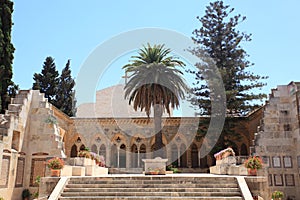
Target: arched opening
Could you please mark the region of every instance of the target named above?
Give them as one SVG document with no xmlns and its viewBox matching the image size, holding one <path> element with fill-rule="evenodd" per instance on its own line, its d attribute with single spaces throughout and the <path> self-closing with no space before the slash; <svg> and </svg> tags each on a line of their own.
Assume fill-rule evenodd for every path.
<svg viewBox="0 0 300 200">
<path fill-rule="evenodd" d="M 75 144 L 71 147 L 71 152 L 70 157 L 77 157 L 78 154 L 77 147 Z"/>
<path fill-rule="evenodd" d="M 180 149 L 180 167 L 187 167 L 187 157 L 186 146 L 183 144 L 181 144 Z"/>
<path fill-rule="evenodd" d="M 100 147 L 99 151 L 99 155 L 102 155 L 105 159 L 106 157 L 106 147 L 103 143 Z"/>
<path fill-rule="evenodd" d="M 137 168 L 138 166 L 138 149 L 136 145 L 134 143 L 131 148 L 131 167 L 133 168 Z"/>
<path fill-rule="evenodd" d="M 85 150 L 85 148 L 86 148 L 84 144 L 83 143 L 80 147 L 80 150 Z"/>
<path fill-rule="evenodd" d="M 241 145 L 241 156 L 248 156 L 248 152 L 247 147 L 244 143 Z"/>
<path fill-rule="evenodd" d="M 96 153 L 97 155 L 98 150 L 97 152 L 97 147 L 94 143 L 91 148 L 91 152 Z"/>
<path fill-rule="evenodd" d="M 206 156 L 200 159 L 200 168 L 204 169 L 202 168 L 208 168 L 207 158 L 207 154 Z"/>
<path fill-rule="evenodd" d="M 176 145 L 174 143 L 171 148 L 171 158 L 172 164 L 174 167 L 178 167 L 178 150 Z"/>
<path fill-rule="evenodd" d="M 120 146 L 119 159 L 119 167 L 122 168 L 126 168 L 126 146 L 127 145 L 123 144 Z"/>
<path fill-rule="evenodd" d="M 140 147 L 140 167 L 144 167 L 144 161 L 143 163 L 142 159 L 146 159 L 146 148 L 145 144 L 142 144 Z"/>
<path fill-rule="evenodd" d="M 191 147 L 191 156 L 192 164 L 192 168 L 198 168 L 199 166 L 198 154 L 198 150 L 197 145 L 193 143 Z"/>
<path fill-rule="evenodd" d="M 116 144 L 115 146 L 114 144 L 111 148 L 111 167 L 114 168 L 118 167 L 118 152 Z"/>
</svg>

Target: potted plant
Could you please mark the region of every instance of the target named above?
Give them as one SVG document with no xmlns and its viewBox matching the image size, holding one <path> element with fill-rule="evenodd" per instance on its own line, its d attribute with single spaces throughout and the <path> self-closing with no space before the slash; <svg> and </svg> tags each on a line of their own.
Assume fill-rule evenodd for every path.
<svg viewBox="0 0 300 200">
<path fill-rule="evenodd" d="M 47 161 L 47 165 L 49 169 L 50 167 L 51 171 L 51 176 L 54 177 L 58 177 L 60 175 L 60 171 L 64 166 L 64 161 L 61 159 L 57 157 L 53 158 Z"/>
<path fill-rule="evenodd" d="M 91 158 L 91 153 L 89 151 L 85 150 L 80 150 L 78 153 L 77 157 L 78 155 L 78 157 Z"/>
<path fill-rule="evenodd" d="M 29 200 L 29 199 L 31 195 L 29 189 L 24 189 L 22 192 L 22 199 L 25 200 Z"/>
<path fill-rule="evenodd" d="M 256 156 L 252 156 L 248 158 L 244 163 L 245 166 L 248 170 L 248 174 L 251 175 L 257 175 L 257 170 L 262 168 L 262 159 L 260 157 Z"/>
<path fill-rule="evenodd" d="M 147 174 L 150 175 L 158 175 L 159 173 L 159 168 L 151 169 L 153 168 L 148 168 L 148 170 Z"/>
<path fill-rule="evenodd" d="M 272 194 L 272 199 L 275 200 L 281 200 L 284 196 L 283 192 L 279 191 L 274 191 Z"/>
</svg>

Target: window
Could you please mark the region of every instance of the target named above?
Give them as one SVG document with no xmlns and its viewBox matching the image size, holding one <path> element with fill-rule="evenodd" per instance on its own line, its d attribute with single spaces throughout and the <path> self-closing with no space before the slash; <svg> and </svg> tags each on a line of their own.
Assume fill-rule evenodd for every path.
<svg viewBox="0 0 300 200">
<path fill-rule="evenodd" d="M 279 156 L 273 156 L 272 159 L 272 163 L 274 168 L 280 168 L 281 166 L 281 160 Z"/>
<path fill-rule="evenodd" d="M 277 186 L 283 186 L 283 176 L 279 174 L 274 174 L 274 185 Z"/>
<path fill-rule="evenodd" d="M 297 156 L 298 168 L 300 168 L 300 156 Z"/>
<path fill-rule="evenodd" d="M 294 175 L 292 174 L 286 174 L 285 177 L 285 182 L 286 186 L 295 186 Z"/>
<path fill-rule="evenodd" d="M 290 124 L 284 124 L 284 131 L 291 131 L 291 127 Z"/>
<path fill-rule="evenodd" d="M 266 167 L 270 167 L 270 158 L 267 156 L 262 156 L 262 159 L 263 163 Z"/>
<path fill-rule="evenodd" d="M 290 156 L 284 156 L 283 159 L 283 163 L 285 168 L 292 168 L 292 157 Z"/>
<path fill-rule="evenodd" d="M 289 110 L 281 110 L 281 112 L 280 110 L 281 114 L 286 116 L 286 114 L 287 116 L 289 112 L 287 111 Z"/>
</svg>

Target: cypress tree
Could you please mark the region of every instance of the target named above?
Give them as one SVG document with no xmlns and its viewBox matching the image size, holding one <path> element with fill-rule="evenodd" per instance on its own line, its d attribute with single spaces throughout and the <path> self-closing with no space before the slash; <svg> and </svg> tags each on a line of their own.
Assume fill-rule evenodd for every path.
<svg viewBox="0 0 300 200">
<path fill-rule="evenodd" d="M 69 116 L 74 116 L 75 114 L 75 103 L 76 105 L 75 98 L 75 93 L 74 89 L 75 83 L 74 79 L 71 76 L 70 64 L 70 60 L 69 59 L 66 65 L 62 70 L 61 76 L 59 78 L 59 82 L 57 90 L 56 100 L 54 105 L 58 108 L 63 112 Z"/>
<path fill-rule="evenodd" d="M 49 102 L 55 105 L 57 89 L 58 89 L 59 79 L 59 74 L 57 70 L 56 71 L 56 66 L 53 58 L 51 57 L 47 57 L 44 62 L 43 68 L 41 72 L 42 73 L 35 73 L 33 77 L 34 81 L 32 89 L 36 90 L 40 90 L 40 92 L 44 93 Z"/>
<path fill-rule="evenodd" d="M 0 0 L 0 112 L 3 113 L 7 108 L 10 101 L 10 97 L 8 93 L 8 90 L 10 86 L 14 86 L 14 84 L 11 79 L 13 74 L 12 69 L 13 58 L 14 58 L 13 54 L 15 49 L 12 43 L 11 42 L 11 32 L 13 23 L 12 22 L 13 3 L 9 0 Z"/>
</svg>

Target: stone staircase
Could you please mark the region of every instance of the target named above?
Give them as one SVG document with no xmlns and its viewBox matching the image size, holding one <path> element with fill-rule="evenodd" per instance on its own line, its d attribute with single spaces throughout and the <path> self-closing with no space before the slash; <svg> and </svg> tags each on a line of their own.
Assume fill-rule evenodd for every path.
<svg viewBox="0 0 300 200">
<path fill-rule="evenodd" d="M 59 200 L 93 200 L 97 199 L 106 200 L 124 200 L 128 199 L 133 200 L 157 200 L 168 199 L 177 200 L 181 199 L 190 200 L 200 199 L 211 200 L 244 200 L 235 177 L 194 177 L 186 176 L 188 177 L 180 176 L 157 176 L 124 176 L 90 177 L 72 177 L 67 183 L 60 196 Z"/>
</svg>

